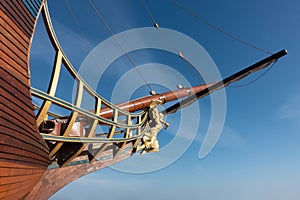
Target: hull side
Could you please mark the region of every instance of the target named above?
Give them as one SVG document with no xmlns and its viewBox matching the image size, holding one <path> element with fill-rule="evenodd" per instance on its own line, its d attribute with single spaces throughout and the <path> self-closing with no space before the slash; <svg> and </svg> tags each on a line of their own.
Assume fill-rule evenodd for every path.
<svg viewBox="0 0 300 200">
<path fill-rule="evenodd" d="M 22 1 L 14 0 L 0 1 L 0 97 L 0 199 L 22 199 L 28 194 L 41 178 L 46 170 L 49 163 L 48 153 L 49 149 L 40 135 L 37 130 L 35 116 L 32 103 L 30 88 L 30 74 L 28 65 L 30 44 L 35 22 L 34 18 Z"/>
<path fill-rule="evenodd" d="M 113 145 L 108 146 L 106 150 L 102 153 L 98 160 L 92 164 L 88 163 L 84 164 L 69 166 L 61 168 L 51 169 L 46 171 L 44 175 L 41 179 L 39 183 L 34 187 L 32 192 L 24 199 L 29 200 L 33 199 L 46 200 L 52 196 L 56 192 L 63 187 L 69 183 L 85 175 L 101 169 L 112 165 L 128 158 L 132 155 L 132 144 L 128 143 L 124 148 L 123 152 L 117 155 L 115 154 L 120 147 L 117 145 Z"/>
</svg>

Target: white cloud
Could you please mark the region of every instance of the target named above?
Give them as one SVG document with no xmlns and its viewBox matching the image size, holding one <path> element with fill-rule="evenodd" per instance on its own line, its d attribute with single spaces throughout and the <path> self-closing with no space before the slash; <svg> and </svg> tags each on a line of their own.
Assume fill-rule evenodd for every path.
<svg viewBox="0 0 300 200">
<path fill-rule="evenodd" d="M 253 177 L 255 180 L 226 180 L 218 182 L 210 181 L 206 179 L 198 179 L 197 182 L 176 181 L 176 177 L 173 178 L 173 181 L 168 181 L 162 180 L 158 181 L 147 180 L 147 176 L 138 176 L 127 178 L 117 174 L 110 174 L 112 177 L 105 175 L 101 175 L 95 174 L 93 177 L 83 178 L 77 181 L 76 184 L 71 184 L 51 198 L 51 200 L 62 199 L 68 200 L 91 199 L 120 199 L 129 200 L 141 199 L 145 200 L 160 199 L 171 199 L 175 200 L 188 199 L 209 199 L 213 200 L 220 199 L 231 199 L 235 200 L 240 199 L 247 200 L 258 199 L 256 200 L 270 199 L 274 200 L 287 199 L 294 200 L 299 199 L 299 192 L 298 181 L 296 178 L 280 181 L 278 179 L 271 183 L 267 177 Z"/>
<path fill-rule="evenodd" d="M 246 141 L 242 138 L 243 137 L 231 128 L 225 125 L 222 132 L 218 144 L 217 142 L 217 146 L 222 147 L 220 148 L 238 149 L 239 149 L 246 145 Z"/>
<path fill-rule="evenodd" d="M 286 99 L 284 104 L 279 108 L 277 112 L 277 116 L 282 119 L 299 119 L 300 117 L 300 91 L 298 91 L 291 95 L 288 95 Z"/>
<path fill-rule="evenodd" d="M 143 190 L 146 192 L 148 188 L 152 185 L 156 185 L 157 182 L 145 179 L 140 179 L 137 181 L 132 181 L 127 178 L 122 179 L 121 176 L 115 176 L 116 174 L 111 174 L 110 172 L 110 177 L 106 175 L 100 174 L 94 174 L 81 178 L 74 182 L 68 185 L 62 190 L 58 192 L 52 197 L 50 198 L 51 200 L 62 199 L 70 200 L 77 199 L 137 199 L 143 195 Z M 148 195 L 145 193 L 146 198 Z"/>
</svg>

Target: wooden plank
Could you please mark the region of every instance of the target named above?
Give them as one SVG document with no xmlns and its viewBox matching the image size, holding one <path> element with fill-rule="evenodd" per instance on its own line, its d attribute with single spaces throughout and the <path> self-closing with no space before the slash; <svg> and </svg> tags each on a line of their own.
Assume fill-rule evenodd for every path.
<svg viewBox="0 0 300 200">
<path fill-rule="evenodd" d="M 16 103 L 18 102 L 12 101 L 14 100 L 8 98 L 5 94 L 6 94 L 6 91 L 2 91 L 0 87 L 1 95 L 0 93 L 0 98 L 3 105 L 9 109 L 13 109 L 13 113 L 14 112 L 22 118 L 23 118 L 31 124 L 34 125 L 36 124 L 35 117 L 33 110 L 33 106 L 28 105 L 25 107 L 21 107 L 21 106 Z M 1 80 L 0 83 L 1 85 Z"/>
<path fill-rule="evenodd" d="M 3 142 L 0 143 L 0 148 L 1 146 L 0 153 L 6 154 L 4 155 L 10 158 L 14 158 L 16 154 L 19 158 L 21 156 L 23 161 L 23 157 L 25 159 L 31 159 L 35 162 L 44 164 L 41 166 L 46 166 L 49 164 L 49 160 L 44 156 L 39 154 L 39 152 L 35 152 L 33 146 L 32 146 L 29 144 L 24 143 L 16 138 L 9 137 L 5 136 L 2 137 L 7 140 L 11 144 L 6 144 Z M 41 151 L 39 148 L 38 151 Z"/>
<path fill-rule="evenodd" d="M 36 153 L 43 155 L 46 158 L 48 158 L 48 154 L 49 150 L 44 144 L 44 142 L 42 138 L 41 140 L 39 133 L 33 134 L 25 132 L 20 128 L 17 131 L 18 127 L 11 124 L 0 125 L 0 132 L 4 135 L 6 135 L 12 137 L 18 137 L 18 139 L 23 141 L 25 145 L 27 143 L 31 145 L 32 147 L 36 149 Z M 30 143 L 28 142 L 29 140 L 30 142 Z"/>
<path fill-rule="evenodd" d="M 68 123 L 62 135 L 62 136 L 67 137 L 70 132 L 77 118 L 79 112 L 73 111 L 71 115 L 68 119 Z M 83 91 L 83 83 L 82 81 L 78 81 L 77 88 L 75 104 L 76 107 L 80 107 L 82 101 Z M 57 142 L 53 149 L 52 148 L 49 154 L 49 157 L 52 158 L 59 150 L 63 144 L 63 142 Z M 49 94 L 51 94 L 52 87 L 54 87 L 55 86 L 51 84 L 51 87 L 49 91 Z M 54 92 L 56 89 L 55 87 Z"/>
<path fill-rule="evenodd" d="M 27 151 L 33 153 L 38 156 L 44 160 L 48 162 L 48 152 L 44 149 L 42 145 L 36 141 L 30 141 L 30 143 L 29 144 L 28 139 L 25 138 L 27 137 L 20 137 L 20 135 L 12 130 L 6 127 L 1 127 L 1 131 L 2 137 L 1 135 L 2 140 L 0 142 L 1 145 L 4 145 L 18 147 L 23 151 Z M 5 141 L 7 140 L 8 142 Z"/>
<path fill-rule="evenodd" d="M 61 164 L 61 167 L 64 167 L 80 154 L 87 146 L 87 144 L 83 144 L 78 150 Z M 87 138 L 91 138 L 93 136 L 95 131 L 98 124 L 98 120 L 94 120 L 91 124 L 88 130 L 87 131 Z M 101 100 L 100 98 L 96 98 L 95 109 L 95 113 L 98 117 L 100 115 L 101 107 Z"/>
<path fill-rule="evenodd" d="M 22 53 L 22 52 L 15 47 L 10 41 L 6 40 L 3 40 L 5 41 L 0 40 L 0 49 L 6 53 L 3 54 L 5 54 L 9 57 L 13 59 L 19 66 L 25 68 L 23 69 L 27 69 L 27 55 Z"/>
<path fill-rule="evenodd" d="M 19 3 L 19 8 L 21 12 L 22 12 L 24 16 L 27 16 L 25 17 L 31 20 L 29 21 L 35 21 L 35 17 L 33 16 L 32 15 L 26 6 L 22 1 L 17 1 L 18 5 Z M 40 3 L 39 7 L 41 5 Z"/>
<path fill-rule="evenodd" d="M 31 126 L 27 124 L 23 123 L 25 122 L 20 121 L 11 114 L 13 113 L 6 113 L 1 110 L 0 111 L 0 118 L 3 118 L 0 120 L 2 120 L 1 124 L 5 124 L 3 125 L 10 123 L 8 124 L 12 124 L 21 128 L 21 130 L 22 128 L 24 133 L 28 133 L 32 134 L 36 132 L 35 128 L 31 125 Z"/>
<path fill-rule="evenodd" d="M 19 191 L 20 193 L 20 189 L 22 192 L 24 189 L 29 190 L 27 193 L 31 190 L 41 177 L 43 175 L 38 173 L 38 174 L 33 175 L 29 176 L 19 177 L 12 179 L 13 178 L 9 178 L 3 179 L 5 178 L 0 178 L 0 182 L 2 182 L 5 184 L 1 185 L 4 187 L 0 187 L 0 196 L 1 200 L 6 197 L 11 197 L 7 199 L 20 199 L 20 197 L 18 198 L 11 198 Z M 14 182 L 10 182 L 10 180 L 15 180 Z M 26 193 L 21 195 L 24 197 L 26 194 Z M 1 197 L 2 195 L 2 199 Z"/>
<path fill-rule="evenodd" d="M 2 26 L 7 30 L 12 33 L 13 33 L 14 36 L 22 42 L 23 46 L 28 48 L 29 46 L 30 41 L 30 37 L 29 37 L 26 35 L 24 33 L 6 14 L 0 9 L 0 13 L 1 25 Z"/>
<path fill-rule="evenodd" d="M 1 174 L 5 176 L 1 176 L 0 183 L 0 198 L 1 200 L 6 199 L 20 199 L 24 197 L 26 193 L 28 193 L 36 184 L 42 176 L 44 173 L 46 169 L 46 167 L 39 168 L 35 166 L 35 167 L 30 166 L 22 164 L 14 163 L 6 161 L 1 160 L 0 158 L 0 166 Z M 23 181 L 21 178 L 19 177 L 23 177 Z"/>
<path fill-rule="evenodd" d="M 22 152 L 27 151 L 33 153 L 37 156 L 39 157 L 46 162 L 48 162 L 48 156 L 47 152 L 43 149 L 43 146 L 31 140 L 25 139 L 27 138 L 20 134 L 17 134 L 19 133 L 13 135 L 14 132 L 5 127 L 1 127 L 2 129 L 0 133 L 2 134 L 1 136 L 1 140 L 0 144 L 2 145 L 2 148 L 5 148 L 5 146 L 10 147 L 15 147 L 15 153 L 19 147 L 21 153 Z M 1 148 L 0 151 L 3 151 Z"/>
<path fill-rule="evenodd" d="M 12 189 L 4 191 L 0 193 L 0 199 L 3 200 L 21 199 L 24 199 L 26 195 L 30 192 L 32 187 L 34 187 L 35 183 L 40 179 L 40 176 L 36 176 L 38 177 L 31 178 L 30 181 L 23 182 L 19 182 L 19 183 L 12 186 Z M 2 188 L 6 188 L 7 186 L 8 185 L 4 185 L 6 186 Z"/>
<path fill-rule="evenodd" d="M 8 1 L 0 1 L 0 9 L 2 9 L 5 14 L 16 23 L 21 30 L 29 37 L 30 37 L 32 33 L 33 23 L 28 24 L 28 23 L 26 24 L 22 18 L 26 18 L 26 17 L 21 15 L 16 8 L 16 5 L 12 3 L 14 2 Z"/>
<path fill-rule="evenodd" d="M 36 178 L 41 176 L 40 174 L 36 174 L 34 175 L 30 175 L 16 176 L 15 179 L 9 179 L 6 177 L 0 177 L 0 182 L 5 182 L 5 184 L 9 185 L 14 184 L 18 184 L 20 182 L 27 182 L 31 181 L 31 178 Z"/>
<path fill-rule="evenodd" d="M 42 167 L 47 165 L 47 163 L 42 161 L 36 160 L 32 158 L 22 156 L 22 155 L 15 154 L 8 152 L 10 153 L 6 153 L 0 152 L 0 158 L 7 160 L 8 160 L 18 163 L 30 164 L 36 166 Z M 1 145 L 0 147 L 2 148 Z"/>
<path fill-rule="evenodd" d="M 28 70 L 26 70 L 22 67 L 19 66 L 13 59 L 9 57 L 0 49 L 0 65 L 1 73 L 5 73 L 9 74 L 9 77 L 7 78 L 13 78 L 17 80 L 22 84 L 26 86 L 29 86 L 29 80 L 30 76 L 28 72 Z"/>
<path fill-rule="evenodd" d="M 31 34 L 34 24 L 34 18 L 30 15 L 27 14 L 28 11 L 28 10 L 22 2 L 18 0 L 12 1 L 8 1 L 9 6 L 10 4 L 10 8 L 12 8 L 17 15 L 19 20 L 21 20 L 28 28 Z M 23 9 L 21 8 L 23 7 L 26 9 Z M 27 12 L 25 11 L 26 10 L 27 10 Z"/>
<path fill-rule="evenodd" d="M 18 40 L 14 35 L 14 31 L 12 31 L 12 32 L 8 30 L 3 27 L 2 28 L 2 24 L 0 26 L 1 31 L 2 30 L 0 34 L 0 40 L 4 41 L 8 40 L 9 41 L 24 54 L 27 55 L 28 51 L 28 47 L 23 45 L 22 40 Z M 0 19 L 1 24 L 2 22 L 1 17 Z"/>
<path fill-rule="evenodd" d="M 14 86 L 16 85 L 19 90 L 31 92 L 29 91 L 30 90 L 29 81 L 29 77 L 17 71 L 13 68 L 12 68 L 8 65 L 1 65 L 4 63 L 1 63 L 1 57 L 0 60 L 0 77 L 5 77 L 5 80 L 9 82 L 13 82 L 14 83 L 13 87 Z M 1 54 L 1 49 L 0 51 L 0 56 Z M 31 95 L 31 93 L 30 92 L 30 97 Z"/>
<path fill-rule="evenodd" d="M 16 163 L 5 161 L 2 159 L 0 159 L 0 168 L 3 170 L 8 170 L 6 171 L 15 170 L 19 170 L 25 172 L 28 170 L 31 171 L 35 171 L 33 170 L 40 171 L 45 171 L 47 168 L 47 166 L 40 167 L 36 166 L 27 165 Z"/>
<path fill-rule="evenodd" d="M 54 96 L 55 95 L 58 83 L 61 70 L 62 61 L 62 57 L 63 55 L 61 51 L 57 51 L 56 54 L 55 62 L 51 77 L 51 81 L 48 88 L 48 94 L 52 96 Z M 46 115 L 47 117 L 47 114 L 52 103 L 51 101 L 46 100 L 42 105 L 36 118 L 36 124 L 39 126 L 45 118 Z"/>
<path fill-rule="evenodd" d="M 82 176 L 87 174 L 105 167 L 110 166 L 127 158 L 131 156 L 131 149 L 124 148 L 128 150 L 118 156 L 119 157 L 113 158 L 111 157 L 113 148 L 109 150 L 102 153 L 101 156 L 107 156 L 110 158 L 97 161 L 92 164 L 75 165 L 63 168 L 59 168 L 51 170 L 47 170 L 42 178 L 40 182 L 42 184 L 38 184 L 27 197 L 28 200 L 35 199 L 47 199 L 57 191 L 61 188 L 66 185 L 72 181 L 77 179 Z M 127 147 L 132 147 L 129 143 Z"/>
<path fill-rule="evenodd" d="M 15 177 L 22 176 L 29 176 L 34 175 L 40 172 L 41 173 L 42 173 L 46 170 L 42 169 L 44 170 L 40 169 L 40 170 L 33 169 L 29 169 L 23 170 L 25 169 L 21 169 L 9 168 L 11 169 L 6 169 L 5 172 L 7 173 L 2 173 L 1 172 L 0 177 L 9 177 L 14 176 L 12 177 L 17 176 Z M 2 170 L 4 171 L 3 168 Z"/>
<path fill-rule="evenodd" d="M 28 48 L 29 44 L 27 40 L 26 42 L 22 37 L 17 34 L 15 30 L 8 25 L 2 18 L 0 15 L 0 29 L 2 30 L 0 34 L 2 37 L 6 37 L 11 41 L 15 41 L 17 46 L 21 48 L 24 48 L 25 51 L 23 52 L 27 54 L 28 52 Z"/>
<path fill-rule="evenodd" d="M 33 113 L 33 108 L 31 95 L 30 88 L 25 86 L 19 82 L 15 81 L 9 77 L 7 75 L 7 79 L 5 81 L 5 77 L 1 77 L 0 79 L 2 96 L 4 96 L 12 101 L 20 101 L 24 103 L 21 105 L 19 104 L 20 107 L 28 107 L 32 112 L 30 113 Z M 10 81 L 11 79 L 11 83 Z"/>
<path fill-rule="evenodd" d="M 22 1 L 16 0 L 9 1 L 0 1 L 0 29 L 3 30 L 0 34 L 0 94 L 0 153 L 0 199 L 24 199 L 40 179 L 47 167 L 49 162 L 48 155 L 49 151 L 43 139 L 37 132 L 31 98 L 29 79 L 28 56 L 30 41 L 34 26 L 35 19 L 24 5 Z"/>
<path fill-rule="evenodd" d="M 37 130 L 37 128 L 34 120 L 33 120 L 34 118 L 29 115 L 27 115 L 21 118 L 18 118 L 19 115 L 12 109 L 7 107 L 7 106 L 0 103 L 0 112 L 2 116 L 1 116 L 5 121 L 5 117 L 8 117 L 7 120 L 14 124 L 19 126 L 19 127 L 23 128 L 23 132 L 29 132 L 32 134 L 36 132 Z M 30 117 L 33 119 L 26 119 L 26 117 Z"/>
<path fill-rule="evenodd" d="M 33 187 L 34 186 L 36 181 L 43 175 L 41 174 L 37 174 L 35 175 L 27 176 L 25 180 L 21 180 L 14 183 L 8 183 L 3 185 L 2 190 L 0 187 L 0 198 L 2 194 L 5 198 L 5 195 L 3 194 L 13 193 L 17 192 L 18 187 L 25 188 L 23 187 L 28 188 L 25 186 L 29 185 L 33 185 L 30 187 Z M 14 199 L 18 199 L 16 198 L 11 198 L 10 200 Z M 4 181 L 6 181 L 6 179 L 1 180 Z M 9 178 L 10 177 L 6 178 L 9 179 Z M 0 199 L 2 200 L 2 198 Z"/>
<path fill-rule="evenodd" d="M 38 166 L 41 167 L 46 166 L 50 163 L 48 161 L 40 160 L 40 158 L 36 156 L 36 158 L 34 157 L 29 157 L 30 155 L 28 157 L 23 155 L 20 152 L 22 151 L 18 151 L 14 153 L 14 154 L 10 152 L 9 153 L 5 152 L 0 152 L 0 156 L 3 160 L 4 159 L 12 161 L 17 162 L 29 163 L 34 166 Z M 4 147 L 0 145 L 1 149 L 13 150 L 15 149 L 9 148 L 4 148 Z M 29 154 L 27 151 L 26 155 Z M 32 153 L 31 155 L 33 155 Z"/>
<path fill-rule="evenodd" d="M 9 84 L 1 79 L 0 78 L 0 82 L 1 86 L 0 85 L 1 96 L 5 97 L 9 102 L 13 102 L 15 103 L 10 105 L 12 106 L 16 106 L 20 108 L 25 111 L 27 115 L 31 116 L 31 118 L 35 118 L 35 116 L 33 112 L 33 106 L 31 98 L 29 93 L 26 94 L 26 90 L 22 92 L 11 86 L 11 84 Z M 18 104 L 20 103 L 15 101 L 18 100 L 22 102 L 22 104 Z M 5 99 L 2 100 L 5 101 Z M 28 88 L 27 90 L 29 90 Z"/>
<path fill-rule="evenodd" d="M 17 122 L 16 124 L 15 122 L 16 118 L 11 117 L 10 115 L 5 113 L 1 110 L 0 111 L 0 117 L 1 121 L 0 126 L 1 128 L 6 127 L 6 128 L 10 129 L 17 134 L 22 134 L 27 137 L 28 140 L 33 140 L 42 145 L 46 147 L 42 141 L 44 141 L 39 133 L 30 131 L 25 131 L 23 126 L 18 126 Z M 0 107 L 2 106 L 0 103 Z M 0 129 L 0 130 L 1 131 L 3 129 Z M 8 118 L 5 118 L 6 117 Z"/>
<path fill-rule="evenodd" d="M 19 47 L 16 46 L 15 43 L 9 40 L 4 35 L 0 34 L 0 48 L 4 53 L 5 54 L 12 59 L 27 71 L 25 72 L 28 73 L 28 68 L 27 63 L 28 59 L 27 52 L 22 52 Z"/>
<path fill-rule="evenodd" d="M 32 3 L 33 3 L 32 0 L 22 0 L 22 1 L 31 14 L 31 15 L 35 17 L 36 16 L 38 11 Z"/>
<path fill-rule="evenodd" d="M 17 119 L 23 123 L 30 124 L 33 126 L 35 125 L 35 123 L 34 116 L 30 114 L 24 112 L 21 108 L 16 105 L 14 105 L 9 102 L 6 102 L 9 104 L 2 104 L 6 106 L 1 106 L 1 108 L 0 108 L 2 112 L 11 113 Z M 1 100 L 1 101 L 5 99 L 0 98 Z M 3 101 L 2 103 L 4 103 Z"/>
<path fill-rule="evenodd" d="M 15 89 L 10 91 L 9 91 L 4 88 L 5 86 L 9 87 L 10 85 L 0 79 L 1 87 L 0 85 L 1 94 L 2 92 L 1 96 L 4 96 L 8 99 L 15 102 L 16 105 L 16 103 L 21 107 L 27 108 L 27 107 L 33 111 L 33 107 L 31 99 L 27 98 L 22 98 L 25 94 L 20 93 L 19 91 Z M 35 116 L 33 115 L 32 115 L 33 117 Z M 26 92 L 25 90 L 24 92 Z"/>
<path fill-rule="evenodd" d="M 0 118 L 2 122 L 0 128 L 1 128 L 0 131 L 5 133 L 13 135 L 14 134 L 18 134 L 20 138 L 24 138 L 24 142 L 29 141 L 32 145 L 37 147 L 37 148 L 41 149 L 45 152 L 48 152 L 48 149 L 44 141 L 41 137 L 39 133 L 31 132 L 33 131 L 28 132 L 24 131 L 24 128 L 19 126 L 13 121 L 12 122 L 10 118 L 4 118 L 6 117 L 10 117 L 9 115 L 3 116 L 1 114 Z M 3 131 L 1 130 L 5 130 L 5 132 Z M 8 130 L 10 129 L 11 131 Z"/>
</svg>

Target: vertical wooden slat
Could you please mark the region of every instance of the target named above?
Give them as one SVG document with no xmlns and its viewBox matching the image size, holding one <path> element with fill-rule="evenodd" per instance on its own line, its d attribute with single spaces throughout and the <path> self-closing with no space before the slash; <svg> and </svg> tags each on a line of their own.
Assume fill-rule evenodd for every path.
<svg viewBox="0 0 300 200">
<path fill-rule="evenodd" d="M 82 81 L 78 81 L 77 87 L 76 98 L 75 105 L 76 107 L 80 107 L 82 101 L 83 89 L 83 83 Z M 71 130 L 74 123 L 77 118 L 78 114 L 78 112 L 74 111 L 73 112 L 68 120 L 68 124 L 62 136 L 67 136 Z M 57 143 L 54 148 L 50 151 L 49 157 L 51 158 L 56 154 L 63 144 L 63 142 L 57 142 Z"/>
<path fill-rule="evenodd" d="M 54 96 L 57 88 L 59 77 L 61 69 L 62 61 L 62 55 L 61 51 L 57 51 L 56 56 L 55 62 L 52 74 L 51 81 L 49 85 L 48 92 L 49 95 Z M 36 122 L 38 126 L 42 123 L 43 120 L 46 120 L 47 116 L 47 114 L 52 103 L 53 102 L 49 101 L 46 100 L 42 105 L 39 112 L 37 116 Z"/>
<path fill-rule="evenodd" d="M 127 142 L 123 142 L 119 147 L 119 148 L 115 154 L 114 153 L 114 157 L 117 157 L 124 148 L 126 146 Z M 132 129 L 130 128 L 126 128 L 124 137 L 127 138 L 131 137 L 132 135 Z M 132 125 L 132 122 L 131 117 L 129 114 L 126 119 L 126 124 L 128 125 Z"/>
</svg>

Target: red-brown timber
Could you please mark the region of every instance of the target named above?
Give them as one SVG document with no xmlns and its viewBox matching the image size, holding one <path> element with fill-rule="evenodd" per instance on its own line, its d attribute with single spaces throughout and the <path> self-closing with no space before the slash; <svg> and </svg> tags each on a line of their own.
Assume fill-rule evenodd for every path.
<svg viewBox="0 0 300 200">
<path fill-rule="evenodd" d="M 21 0 L 5 0 L 0 2 L 0 98 L 0 200 L 23 199 L 31 192 L 32 188 L 38 183 L 45 172 L 49 164 L 49 159 L 48 157 L 49 151 L 48 147 L 38 131 L 36 124 L 35 114 L 34 114 L 30 89 L 30 75 L 28 62 L 29 58 L 29 51 L 31 43 L 31 39 L 34 28 L 35 20 Z"/>
</svg>

